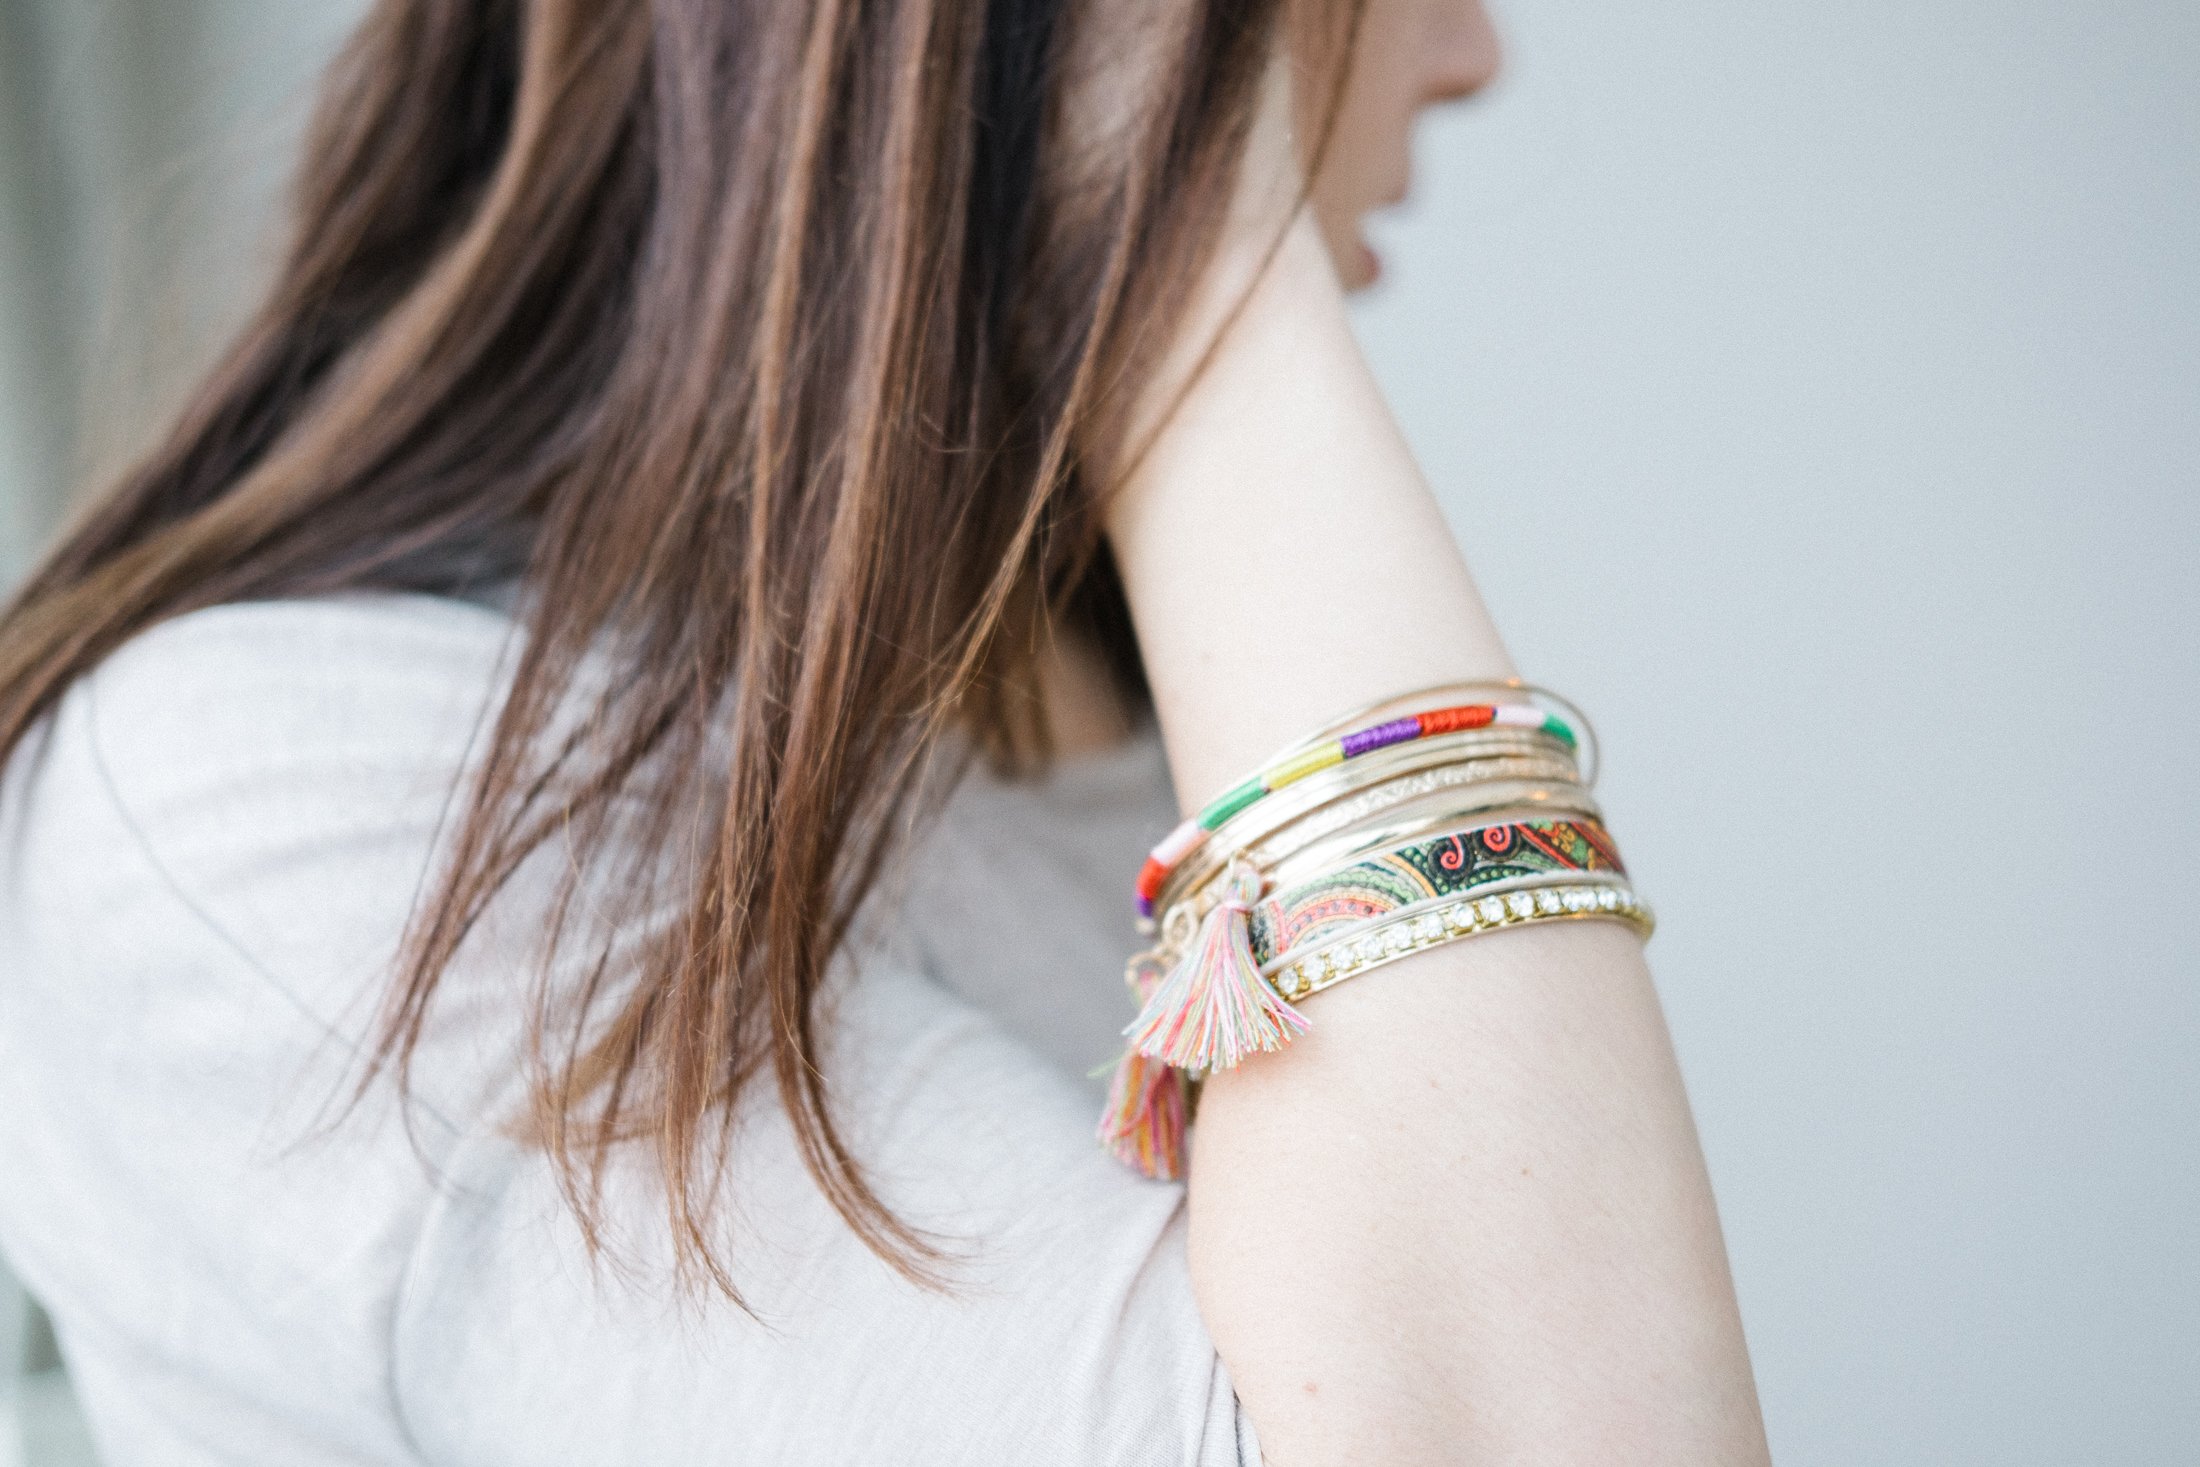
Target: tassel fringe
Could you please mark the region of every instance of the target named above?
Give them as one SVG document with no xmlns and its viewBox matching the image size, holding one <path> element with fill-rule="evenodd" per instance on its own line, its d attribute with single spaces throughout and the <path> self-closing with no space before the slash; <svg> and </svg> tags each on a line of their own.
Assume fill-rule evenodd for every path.
<svg viewBox="0 0 2200 1467">
<path fill-rule="evenodd" d="M 1184 1175 L 1188 1099 L 1184 1073 L 1133 1051 L 1127 1051 L 1115 1068 L 1098 1134 L 1102 1146 L 1119 1160 L 1156 1180 L 1176 1181 Z"/>
<path fill-rule="evenodd" d="M 1152 1179 L 1174 1181 L 1183 1177 L 1189 1106 L 1185 1074 L 1128 1048 L 1115 1066 L 1098 1132 L 1099 1143 L 1114 1157 Z M 1126 978 L 1141 1004 L 1150 998 L 1166 976 L 1157 963 L 1144 955 L 1134 960 Z"/>
<path fill-rule="evenodd" d="M 1133 1053 L 1181 1070 L 1204 1072 L 1233 1068 L 1251 1053 L 1279 1050 L 1308 1028 L 1307 1021 L 1273 988 L 1259 970 L 1249 943 L 1248 910 L 1260 893 L 1260 876 L 1248 867 L 1238 866 L 1229 873 L 1224 898 L 1208 913 L 1183 959 L 1155 986 L 1138 1018 L 1124 1031 Z"/>
</svg>

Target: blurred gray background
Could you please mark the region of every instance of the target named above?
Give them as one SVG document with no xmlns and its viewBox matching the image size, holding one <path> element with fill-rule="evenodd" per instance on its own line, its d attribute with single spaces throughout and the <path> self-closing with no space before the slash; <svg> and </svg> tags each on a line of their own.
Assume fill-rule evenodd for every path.
<svg viewBox="0 0 2200 1467">
<path fill-rule="evenodd" d="M 1492 97 L 1424 131 L 1415 204 L 1382 229 L 1389 279 L 1361 308 L 1365 339 L 1525 667 L 1594 711 L 1609 751 L 1605 795 L 1663 923 L 1653 953 L 1717 1184 L 1776 1456 L 1784 1465 L 2200 1463 L 2200 780 L 2192 757 L 2200 711 L 2200 8 L 2189 1 L 1875 0 L 1833 8 L 1706 0 L 1500 0 L 1511 69 Z M 354 0 L 5 0 L 0 6 L 0 568 L 26 564 L 73 481 L 139 443 L 263 266 L 270 200 L 313 68 L 357 9 Z M 50 1353 L 34 1339 L 0 1466 L 80 1461 Z M 0 1289 L 0 1350 L 17 1352 Z"/>
</svg>

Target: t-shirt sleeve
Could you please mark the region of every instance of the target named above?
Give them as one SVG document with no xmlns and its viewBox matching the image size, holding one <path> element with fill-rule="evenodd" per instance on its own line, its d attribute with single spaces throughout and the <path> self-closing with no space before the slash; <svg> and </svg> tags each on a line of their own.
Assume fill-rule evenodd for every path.
<svg viewBox="0 0 2200 1467">
<path fill-rule="evenodd" d="M 810 1182 L 776 1106 L 759 1104 L 733 1135 L 727 1256 L 744 1305 L 682 1297 L 669 1285 L 656 1192 L 643 1173 L 612 1178 L 610 1211 L 624 1259 L 593 1263 L 539 1156 L 487 1135 L 460 1154 L 403 1291 L 396 1378 L 416 1435 L 431 1459 L 447 1462 L 750 1460 L 792 1464 L 1257 1464 L 1257 1450 L 1197 1312 L 1186 1275 L 1181 1190 L 1125 1174 L 1092 1144 L 1085 1099 L 983 1019 L 920 979 L 877 973 L 851 995 L 827 1069 L 854 1147 L 889 1207 L 936 1242 L 944 1256 L 937 1288 L 913 1282 L 863 1247 Z"/>
<path fill-rule="evenodd" d="M 1197 1464 L 1257 1463 L 1258 1451 L 1194 1304 L 1185 1264 L 1183 1191 L 1122 1170 L 1091 1139 L 1091 1100 L 983 1013 L 903 962 L 852 957 L 836 988 L 824 1065 L 835 1119 L 882 1201 L 937 1246 L 931 1282 L 912 1280 L 862 1245 L 810 1177 L 767 1079 L 732 1124 L 719 1240 L 740 1303 L 675 1283 L 661 1191 L 644 1158 L 622 1158 L 604 1178 L 605 1253 L 589 1250 L 544 1155 L 510 1138 L 508 1101 L 527 977 L 523 919 L 486 920 L 451 974 L 422 1047 L 412 1124 L 377 1100 L 321 1131 L 373 1018 L 375 993 L 447 823 L 454 779 L 478 741 L 507 623 L 412 601 L 216 608 L 141 636 L 69 699 L 40 758 L 14 772 L 0 876 L 0 955 L 6 959 L 0 1159 L 47 1179 L 2 1200 L 0 1222 L 63 1326 L 105 1443 L 118 1459 L 240 1461 L 506 1464 Z"/>
</svg>

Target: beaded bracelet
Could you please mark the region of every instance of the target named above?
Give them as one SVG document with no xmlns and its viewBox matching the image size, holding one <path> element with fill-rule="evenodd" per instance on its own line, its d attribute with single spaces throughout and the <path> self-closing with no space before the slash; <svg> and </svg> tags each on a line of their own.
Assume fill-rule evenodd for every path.
<svg viewBox="0 0 2200 1467">
<path fill-rule="evenodd" d="M 1280 957 L 1264 967 L 1264 975 L 1287 999 L 1298 1000 L 1384 964 L 1443 943 L 1501 927 L 1572 918 L 1608 918 L 1626 922 L 1647 940 L 1656 927 L 1653 912 L 1627 885 L 1613 882 L 1547 882 L 1467 899 L 1440 900 L 1404 908 L 1292 956 Z"/>
<path fill-rule="evenodd" d="M 1472 704 L 1435 709 L 1363 727 L 1286 754 L 1217 797 L 1195 815 L 1182 823 L 1155 847 L 1140 870 L 1134 888 L 1140 917 L 1153 918 L 1155 900 L 1170 870 L 1208 838 L 1223 822 L 1269 795 L 1316 772 L 1394 745 L 1456 732 L 1493 726 L 1531 729 L 1550 735 L 1571 749 L 1579 742 L 1572 728 L 1558 716 L 1526 704 Z"/>
</svg>

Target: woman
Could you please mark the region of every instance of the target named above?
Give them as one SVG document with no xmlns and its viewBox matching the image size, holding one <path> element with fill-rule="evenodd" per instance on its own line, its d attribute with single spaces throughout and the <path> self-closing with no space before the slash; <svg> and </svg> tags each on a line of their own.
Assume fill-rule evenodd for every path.
<svg viewBox="0 0 2200 1467">
<path fill-rule="evenodd" d="M 1495 48 L 1481 11 L 1459 0 L 728 4 L 728 0 L 383 0 L 336 69 L 308 150 L 293 250 L 267 305 L 174 431 L 52 554 L 0 627 L 0 746 L 6 753 L 0 1096 L 1 1242 L 50 1309 L 112 1462 L 1166 1462 L 1763 1461 L 1764 1447 L 1710 1193 L 1635 931 L 1613 913 L 1617 864 L 1582 856 L 1579 912 L 1522 877 L 1524 907 L 1310 995 L 1253 908 L 1276 884 L 1222 814 L 1172 835 L 1139 888 L 1164 921 L 1135 1004 L 1121 995 L 1121 881 L 1169 822 L 1164 777 L 1197 801 L 1338 707 L 1467 685 L 1389 727 L 1459 746 L 1445 800 L 1478 799 L 1477 851 L 1548 828 L 1496 809 L 1482 772 L 1502 764 L 1588 822 L 1567 725 L 1528 726 L 1509 660 L 1347 331 L 1342 291 L 1375 275 L 1357 221 L 1403 191 L 1411 115 L 1487 80 Z M 1154 1182 L 1093 1147 L 1087 1070 L 1137 1012 L 1106 1133 Z M 1361 785 L 1267 835 L 1368 841 Z M 1290 802 L 1270 767 L 1246 796 Z M 1179 1133 L 1197 1079 L 1197 1156 Z"/>
</svg>

